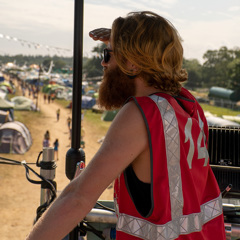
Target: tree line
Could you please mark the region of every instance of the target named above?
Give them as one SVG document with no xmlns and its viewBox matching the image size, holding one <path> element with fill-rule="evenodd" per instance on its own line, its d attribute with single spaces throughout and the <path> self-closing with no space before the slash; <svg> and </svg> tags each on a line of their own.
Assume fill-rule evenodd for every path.
<svg viewBox="0 0 240 240">
<path fill-rule="evenodd" d="M 230 49 L 224 46 L 217 50 L 209 50 L 203 55 L 204 63 L 200 64 L 198 60 L 195 59 L 191 60 L 184 59 L 183 66 L 188 72 L 188 80 L 186 84 L 186 87 L 194 89 L 199 88 L 209 88 L 213 86 L 217 86 L 234 90 L 236 89 L 240 89 L 240 48 Z"/>
<path fill-rule="evenodd" d="M 240 48 L 229 49 L 225 46 L 224 46 L 217 50 L 209 50 L 205 52 L 203 56 L 204 61 L 202 65 L 197 59 L 183 59 L 183 68 L 187 70 L 188 74 L 188 80 L 185 84 L 186 88 L 194 90 L 200 88 L 209 88 L 213 86 L 217 86 L 230 89 L 240 89 Z M 10 56 L 6 55 L 2 56 L 0 54 L 0 64 L 2 64 L 15 61 L 19 66 L 35 64 L 48 68 L 52 60 L 54 64 L 53 71 L 55 72 L 67 69 L 71 71 L 73 66 L 73 57 L 47 56 L 26 56 L 22 55 Z M 92 58 L 83 57 L 83 74 L 88 78 L 100 76 L 103 74 L 101 65 L 102 57 L 102 53 L 105 46 L 104 44 L 100 44 L 92 49 Z"/>
</svg>

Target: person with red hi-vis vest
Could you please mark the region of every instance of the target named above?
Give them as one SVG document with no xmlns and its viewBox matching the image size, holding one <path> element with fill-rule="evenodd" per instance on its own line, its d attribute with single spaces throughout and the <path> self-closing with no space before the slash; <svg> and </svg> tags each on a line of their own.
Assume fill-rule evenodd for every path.
<svg viewBox="0 0 240 240">
<path fill-rule="evenodd" d="M 60 195 L 38 221 L 27 238 L 29 240 L 48 240 L 63 239 L 88 213 L 94 206 L 97 200 L 104 190 L 115 180 L 114 191 L 114 198 L 117 217 L 116 232 L 116 240 L 135 240 L 139 239 L 150 240 L 226 240 L 220 190 L 209 164 L 209 158 L 207 149 L 208 133 L 208 126 L 202 109 L 190 92 L 183 87 L 181 83 L 187 80 L 187 72 L 182 69 L 183 53 L 180 36 L 172 24 L 164 18 L 152 12 L 131 12 L 125 17 L 119 17 L 114 20 L 111 29 L 102 28 L 93 30 L 89 34 L 93 40 L 99 40 L 107 44 L 104 50 L 102 64 L 104 72 L 103 80 L 99 90 L 99 105 L 108 110 L 119 109 L 118 113 L 112 123 L 99 150 L 85 168 L 75 175 L 75 179 L 69 183 Z"/>
</svg>

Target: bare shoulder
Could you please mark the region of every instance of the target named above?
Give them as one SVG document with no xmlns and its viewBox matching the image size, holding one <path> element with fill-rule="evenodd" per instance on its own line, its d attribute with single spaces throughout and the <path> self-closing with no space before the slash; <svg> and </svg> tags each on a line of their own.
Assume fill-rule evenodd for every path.
<svg viewBox="0 0 240 240">
<path fill-rule="evenodd" d="M 123 107 L 119 112 L 114 120 L 112 124 L 109 132 L 111 133 L 112 128 L 113 129 L 120 130 L 125 134 L 129 136 L 130 136 L 132 132 L 134 135 L 140 134 L 144 134 L 145 132 L 145 124 L 141 113 L 136 104 L 132 101 L 131 101 L 126 104 Z"/>
<path fill-rule="evenodd" d="M 134 160 L 142 151 L 148 147 L 147 132 L 143 117 L 142 116 L 140 111 L 136 105 L 133 101 L 131 101 L 124 105 L 122 109 L 118 113 L 111 125 L 107 134 L 104 141 L 104 146 L 108 146 L 116 152 L 126 153 L 126 155 L 130 154 L 132 156 L 126 156 L 130 162 Z"/>
<path fill-rule="evenodd" d="M 141 113 L 134 101 L 130 101 L 122 107 L 122 108 L 119 112 L 116 118 L 116 121 L 123 121 L 127 120 L 129 123 L 134 122 L 136 123 L 136 120 L 140 121 L 137 123 L 141 124 L 142 121 L 140 120 L 143 120 Z"/>
</svg>

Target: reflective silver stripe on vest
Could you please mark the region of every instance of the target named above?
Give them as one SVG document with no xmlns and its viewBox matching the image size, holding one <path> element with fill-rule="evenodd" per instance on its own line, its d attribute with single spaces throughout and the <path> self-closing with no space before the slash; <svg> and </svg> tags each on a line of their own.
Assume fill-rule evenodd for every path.
<svg viewBox="0 0 240 240">
<path fill-rule="evenodd" d="M 178 236 L 201 231 L 203 225 L 207 222 L 222 214 L 222 209 L 221 194 L 219 197 L 206 203 L 201 206 L 201 212 L 188 215 L 184 215 L 165 224 L 159 225 L 153 224 L 145 220 L 134 217 L 121 213 L 120 213 L 118 217 L 117 230 L 122 231 L 126 233 L 140 238 L 146 240 L 167 240 L 176 239 Z"/>
<path fill-rule="evenodd" d="M 183 204 L 182 183 L 181 179 L 180 158 L 180 144 L 178 124 L 174 109 L 172 107 L 166 99 L 153 94 L 150 98 L 156 103 L 161 114 L 164 129 L 164 133 L 166 149 L 167 165 L 169 181 L 170 200 L 171 204 L 171 218 L 174 219 L 179 217 L 183 215 Z"/>
<path fill-rule="evenodd" d="M 215 199 L 201 205 L 201 212 L 191 214 L 187 215 L 183 215 L 183 200 L 181 176 L 180 161 L 180 144 L 178 122 L 174 110 L 167 100 L 156 95 L 149 96 L 157 105 L 162 117 L 165 138 L 167 163 L 169 182 L 169 186 L 171 206 L 171 212 L 172 220 L 165 224 L 161 225 L 154 224 L 143 219 L 141 219 L 122 213 L 118 214 L 117 230 L 140 238 L 146 240 L 168 240 L 175 239 L 180 235 L 182 235 L 201 231 L 203 224 L 222 214 L 222 207 L 221 194 Z"/>
</svg>

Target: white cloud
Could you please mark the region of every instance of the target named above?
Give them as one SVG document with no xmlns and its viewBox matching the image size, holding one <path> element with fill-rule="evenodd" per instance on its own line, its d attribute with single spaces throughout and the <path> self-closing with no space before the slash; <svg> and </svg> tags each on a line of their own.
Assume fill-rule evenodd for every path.
<svg viewBox="0 0 240 240">
<path fill-rule="evenodd" d="M 233 12 L 239 11 L 240 10 L 240 6 L 233 6 L 229 8 L 228 11 Z"/>
<path fill-rule="evenodd" d="M 240 19 L 238 12 L 240 10 L 240 6 L 231 6 L 224 0 L 219 0 L 217 7 L 207 1 L 203 0 L 201 4 L 194 1 L 190 3 L 184 0 L 106 0 L 103 2 L 97 0 L 84 0 L 84 45 L 83 54 L 90 53 L 94 46 L 98 44 L 88 36 L 88 32 L 99 27 L 111 27 L 112 21 L 119 16 L 124 16 L 131 11 L 140 11 L 147 10 L 155 12 L 170 20 L 177 29 L 184 40 L 185 56 L 188 58 L 201 58 L 205 51 L 212 48 L 216 49 L 225 44 L 230 48 L 235 46 L 239 46 L 240 33 L 239 29 Z M 35 0 L 0 0 L 0 19 L 1 25 L 0 34 L 6 35 L 46 45 L 72 49 L 73 45 L 74 10 L 74 0 L 43 0 L 39 1 Z M 22 45 L 17 42 L 0 37 L 0 52 L 7 52 L 24 54 L 32 51 L 33 55 L 41 53 Z"/>
<path fill-rule="evenodd" d="M 229 48 L 233 48 L 239 45 L 239 34 L 236 30 L 239 28 L 240 16 L 237 21 L 233 21 L 232 19 L 217 21 L 208 22 L 202 21 L 191 23 L 185 28 L 181 28 L 181 34 L 184 40 L 183 44 L 185 49 L 185 57 L 188 58 L 194 55 L 200 60 L 205 52 L 210 49 L 218 49 L 223 46 L 227 46 Z"/>
</svg>

